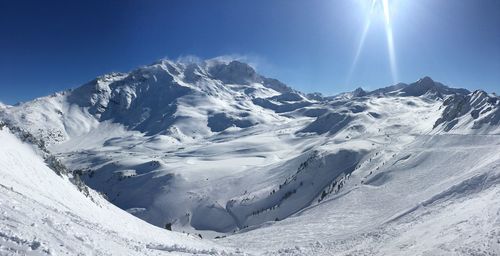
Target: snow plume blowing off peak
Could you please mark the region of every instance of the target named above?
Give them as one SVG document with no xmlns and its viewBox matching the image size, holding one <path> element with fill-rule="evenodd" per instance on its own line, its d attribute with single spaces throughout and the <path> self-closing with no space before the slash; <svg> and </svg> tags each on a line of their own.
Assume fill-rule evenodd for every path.
<svg viewBox="0 0 500 256">
<path fill-rule="evenodd" d="M 126 73 L 112 73 L 99 77 L 76 89 L 32 101 L 12 110 L 10 114 L 3 117 L 9 121 L 29 128 L 33 122 L 44 121 L 47 126 L 40 130 L 36 126 L 30 131 L 47 139 L 50 143 L 59 142 L 87 133 L 106 120 L 121 124 L 128 128 L 152 135 L 161 134 L 173 137 L 176 141 L 184 141 L 196 138 L 209 136 L 212 132 L 212 127 L 200 126 L 199 123 L 206 123 L 207 119 L 220 120 L 229 126 L 242 127 L 251 126 L 257 123 L 267 123 L 271 120 L 279 118 L 269 111 L 259 114 L 255 113 L 248 105 L 254 105 L 250 101 L 255 98 L 266 98 L 282 93 L 295 91 L 279 81 L 261 76 L 248 64 L 226 58 L 218 58 L 202 61 L 191 58 L 185 58 L 178 61 L 162 60 Z M 53 112 L 49 115 L 45 115 L 44 111 Z"/>
<path fill-rule="evenodd" d="M 177 60 L 164 59 L 125 73 L 112 73 L 101 76 L 77 88 L 13 106 L 0 106 L 0 119 L 6 126 L 0 133 L 0 190 L 0 208 L 8 217 L 0 220 L 0 253 L 10 250 L 74 254 L 78 252 L 122 255 L 151 254 L 274 255 L 381 255 L 422 254 L 443 255 L 500 254 L 497 238 L 500 233 L 498 219 L 500 185 L 499 126 L 500 100 L 497 95 L 452 88 L 426 77 L 410 84 L 402 83 L 370 91 L 360 89 L 332 96 L 302 93 L 275 79 L 263 76 L 243 60 L 225 57 L 205 60 L 186 56 Z M 68 170 L 66 175 L 57 176 L 28 144 L 20 142 L 12 133 L 15 129 L 43 144 L 49 154 Z M 70 182 L 76 180 L 94 197 L 92 201 Z"/>
</svg>

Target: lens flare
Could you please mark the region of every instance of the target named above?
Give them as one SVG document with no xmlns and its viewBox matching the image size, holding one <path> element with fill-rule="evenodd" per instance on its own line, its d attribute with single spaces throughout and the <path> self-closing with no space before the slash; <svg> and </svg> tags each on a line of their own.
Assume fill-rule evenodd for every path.
<svg viewBox="0 0 500 256">
<path fill-rule="evenodd" d="M 349 71 L 346 84 L 350 84 L 353 74 L 359 60 L 365 44 L 366 39 L 371 27 L 374 14 L 377 10 L 382 9 L 381 14 L 383 16 L 386 35 L 389 63 L 390 64 L 391 76 L 394 83 L 398 83 L 398 74 L 396 56 L 393 33 L 391 18 L 390 7 L 389 0 L 372 0 L 366 22 L 361 35 L 360 41 L 357 47 L 355 55 L 351 66 Z"/>
<path fill-rule="evenodd" d="M 396 56 L 394 44 L 393 33 L 390 13 L 389 4 L 389 0 L 382 0 L 384 15 L 385 23 L 385 27 L 387 40 L 387 44 L 389 56 L 390 65 L 392 76 L 393 82 L 396 83 L 398 82 L 398 73 L 397 69 Z"/>
<path fill-rule="evenodd" d="M 366 38 L 371 26 L 373 13 L 374 13 L 376 4 L 377 2 L 374 0 L 371 5 L 370 11 L 363 30 L 360 41 L 358 45 L 354 59 L 349 71 L 347 81 L 346 83 L 349 84 L 353 74 L 358 61 L 364 46 Z"/>
</svg>

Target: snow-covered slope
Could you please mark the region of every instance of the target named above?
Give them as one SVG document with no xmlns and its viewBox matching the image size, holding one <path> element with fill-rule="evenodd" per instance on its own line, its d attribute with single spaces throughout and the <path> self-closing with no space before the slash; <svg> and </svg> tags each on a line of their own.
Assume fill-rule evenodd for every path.
<svg viewBox="0 0 500 256">
<path fill-rule="evenodd" d="M 318 198 L 321 202 L 305 209 L 293 216 L 282 221 L 266 224 L 221 240 L 223 244 L 247 249 L 257 254 L 274 255 L 498 255 L 500 251 L 500 156 L 500 137 L 493 135 L 446 135 L 421 135 L 408 144 L 393 139 L 383 147 L 373 151 L 358 164 L 357 169 L 346 178 L 336 183 L 333 189 Z M 404 135 L 391 134 L 392 138 Z M 331 145 L 332 148 L 343 147 L 339 145 Z"/>
<path fill-rule="evenodd" d="M 500 100 L 494 95 L 451 88 L 425 77 L 414 83 L 395 85 L 369 92 L 361 89 L 331 97 L 295 91 L 277 80 L 263 77 L 246 63 L 214 59 L 196 62 L 163 60 L 127 73 L 114 73 L 102 76 L 78 88 L 0 110 L 0 117 L 12 126 L 22 127 L 47 141 L 50 150 L 90 187 L 106 195 L 111 203 L 158 227 L 172 226 L 173 230 L 201 234 L 206 238 L 225 237 L 214 241 L 256 254 L 282 255 L 353 254 L 398 254 L 399 250 L 411 254 L 466 254 L 488 252 L 499 253 L 495 238 L 497 233 L 498 171 L 500 146 L 498 117 Z M 413 239 L 423 233 L 432 234 L 435 239 Z M 460 224 L 462 230 L 449 230 Z"/>
<path fill-rule="evenodd" d="M 236 61 L 226 62 L 214 59 L 198 63 L 175 62 L 164 60 L 135 70 L 125 74 L 115 73 L 102 76 L 76 89 L 37 99 L 3 111 L 0 116 L 11 124 L 24 127 L 34 134 L 42 137 L 51 144 L 66 141 L 95 129 L 102 122 L 110 120 L 123 126 L 130 130 L 134 130 L 150 135 L 163 135 L 173 139 L 171 143 L 180 142 L 187 142 L 209 136 L 214 132 L 219 132 L 231 127 L 242 128 L 284 120 L 272 112 L 259 108 L 255 109 L 252 99 L 269 97 L 277 95 L 281 92 L 290 93 L 294 91 L 278 81 L 260 76 L 249 65 Z"/>
<path fill-rule="evenodd" d="M 489 133 L 500 134 L 500 97 L 494 95 L 490 95 L 483 91 L 478 90 L 468 95 L 453 95 L 446 99 L 443 104 L 444 109 L 442 115 L 442 117 L 437 120 L 434 126 L 447 132 L 451 131 L 455 132 L 461 132 L 466 134 L 471 132 L 478 133 L 485 132 Z"/>
<path fill-rule="evenodd" d="M 208 241 L 204 241 L 196 237 L 168 231 L 150 225 L 128 214 L 112 205 L 93 191 L 87 198 L 64 176 L 59 176 L 47 166 L 33 145 L 21 142 L 8 128 L 2 128 L 0 132 L 0 213 L 0 255 L 111 255 L 148 255 L 177 254 L 229 254 L 232 250 L 226 250 Z"/>
</svg>

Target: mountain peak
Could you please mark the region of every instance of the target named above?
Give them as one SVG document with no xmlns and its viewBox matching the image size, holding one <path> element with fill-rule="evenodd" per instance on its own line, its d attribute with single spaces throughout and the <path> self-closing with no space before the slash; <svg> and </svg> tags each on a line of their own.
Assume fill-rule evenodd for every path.
<svg viewBox="0 0 500 256">
<path fill-rule="evenodd" d="M 417 81 L 417 83 L 422 84 L 433 84 L 435 83 L 433 79 L 431 77 L 427 76 L 426 76 L 422 78 Z"/>
<path fill-rule="evenodd" d="M 211 66 L 208 71 L 212 76 L 214 78 L 220 80 L 225 83 L 234 84 L 246 84 L 256 82 L 261 82 L 262 80 L 261 78 L 251 66 L 245 63 L 235 60 L 228 63 L 219 63 Z"/>
<path fill-rule="evenodd" d="M 443 95 L 466 94 L 470 93 L 468 90 L 464 89 L 455 88 L 451 88 L 442 84 L 443 83 L 436 82 L 431 78 L 429 76 L 425 76 L 416 82 L 409 85 L 400 90 L 400 94 L 403 96 L 418 96 L 427 95 L 438 98 L 443 98 Z"/>
<path fill-rule="evenodd" d="M 443 84 L 437 83 L 431 78 L 429 76 L 425 76 L 417 81 L 417 82 L 410 84 L 410 87 L 416 87 L 422 90 L 426 91 L 434 89 L 440 86 L 444 86 Z"/>
<path fill-rule="evenodd" d="M 368 93 L 365 90 L 360 87 L 357 88 L 352 92 L 352 96 L 355 97 L 361 97 L 366 95 Z"/>
</svg>

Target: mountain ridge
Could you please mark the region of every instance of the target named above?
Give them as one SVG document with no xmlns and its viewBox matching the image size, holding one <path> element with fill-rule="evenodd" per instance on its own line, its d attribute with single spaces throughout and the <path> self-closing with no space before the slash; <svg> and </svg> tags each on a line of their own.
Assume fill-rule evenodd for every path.
<svg viewBox="0 0 500 256">
<path fill-rule="evenodd" d="M 261 76 L 249 65 L 236 60 L 211 59 L 206 61 L 182 61 L 160 60 L 148 66 L 144 66 L 127 73 L 112 73 L 101 76 L 77 88 L 57 93 L 49 97 L 66 96 L 67 104 L 87 108 L 87 111 L 80 111 L 78 120 L 87 119 L 84 129 L 80 127 L 64 131 L 65 127 L 75 127 L 64 122 L 55 125 L 50 133 L 57 133 L 55 142 L 74 134 L 79 134 L 83 131 L 87 131 L 98 122 L 112 119 L 133 129 L 150 134 L 159 134 L 176 123 L 180 119 L 186 119 L 186 113 L 180 113 L 178 100 L 194 94 L 205 94 L 204 101 L 215 102 L 222 96 L 232 96 L 245 97 L 260 107 L 278 113 L 288 112 L 310 106 L 313 101 L 323 102 L 333 100 L 375 95 L 400 96 L 421 96 L 425 94 L 440 98 L 453 94 L 469 94 L 467 89 L 453 89 L 426 77 L 412 84 L 400 84 L 367 92 L 360 88 L 348 93 L 325 97 L 317 94 L 310 95 L 294 90 L 278 80 Z M 235 116 L 219 113 L 208 114 L 208 109 L 205 115 L 212 116 L 212 120 L 220 120 L 228 124 L 224 126 L 247 127 L 265 121 L 253 116 L 251 112 L 238 113 L 246 107 L 236 103 Z M 175 139 L 180 140 L 185 137 L 208 136 L 213 128 L 187 132 L 180 127 L 181 134 Z M 44 99 L 39 98 L 20 105 L 25 106 Z M 242 84 L 238 87 L 227 88 L 232 84 Z M 55 112 L 63 113 L 59 107 L 55 106 Z M 18 120 L 9 120 L 15 123 L 23 123 Z M 232 102 L 240 102 L 233 97 Z M 222 131 L 219 127 L 213 131 Z M 41 137 L 50 138 L 47 134 Z"/>
<path fill-rule="evenodd" d="M 500 98 L 482 91 L 470 92 L 445 86 L 426 77 L 409 84 L 399 84 L 371 91 L 359 88 L 351 92 L 327 97 L 299 92 L 276 80 L 260 76 L 250 65 L 229 60 L 179 61 L 162 60 L 126 73 L 113 73 L 101 76 L 79 87 L 21 104 L 0 109 L 0 118 L 11 127 L 21 127 L 48 144 L 47 149 L 93 190 L 100 192 L 117 207 L 153 225 L 181 232 L 201 234 L 204 238 L 225 237 L 219 242 L 232 248 L 244 247 L 254 254 L 327 254 L 332 251 L 383 255 L 385 249 L 395 254 L 400 244 L 391 240 L 417 235 L 421 230 L 410 229 L 406 222 L 424 223 L 436 221 L 442 208 L 450 207 L 468 231 L 487 230 L 493 234 L 498 231 L 491 224 L 493 217 L 479 215 L 488 205 L 476 205 L 483 200 L 491 201 L 497 187 L 498 146 Z M 488 245 L 495 236 L 475 234 L 467 238 L 456 239 L 453 232 L 440 232 L 456 225 L 450 221 L 437 223 L 435 239 L 405 243 L 414 246 L 425 246 L 438 255 L 450 240 L 459 248 L 464 241 L 469 246 L 477 242 L 481 250 L 495 248 Z M 372 235 L 387 242 L 382 248 L 362 242 Z M 461 199 L 466 197 L 480 210 L 464 212 Z M 427 220 L 425 209 L 434 217 Z M 283 230 L 292 230 L 299 238 Z"/>
</svg>

